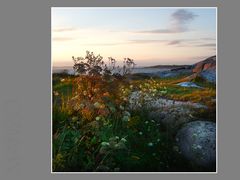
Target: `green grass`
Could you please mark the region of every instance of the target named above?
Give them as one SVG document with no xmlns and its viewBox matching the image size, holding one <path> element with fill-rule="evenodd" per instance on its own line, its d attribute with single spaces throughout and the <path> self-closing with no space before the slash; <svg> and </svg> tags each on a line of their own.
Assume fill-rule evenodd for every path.
<svg viewBox="0 0 240 180">
<path fill-rule="evenodd" d="M 53 86 L 53 90 L 56 91 L 57 91 L 61 94 L 65 96 L 67 96 L 71 94 L 72 92 L 72 83 L 70 82 L 66 82 L 68 83 L 60 83 Z"/>
</svg>

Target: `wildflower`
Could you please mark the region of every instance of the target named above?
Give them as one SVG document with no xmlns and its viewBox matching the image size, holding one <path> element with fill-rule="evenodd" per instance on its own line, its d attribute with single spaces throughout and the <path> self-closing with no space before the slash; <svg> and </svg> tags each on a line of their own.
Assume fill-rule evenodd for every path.
<svg viewBox="0 0 240 180">
<path fill-rule="evenodd" d="M 85 91 L 83 91 L 83 95 L 86 96 L 87 94 L 87 92 Z"/>
<path fill-rule="evenodd" d="M 105 96 L 110 96 L 109 92 L 106 92 L 102 95 Z"/>
<path fill-rule="evenodd" d="M 106 146 L 102 146 L 99 151 L 100 154 L 106 154 L 108 151 L 108 145 Z"/>
<path fill-rule="evenodd" d="M 72 116 L 72 121 L 77 121 L 78 119 L 78 117 L 74 116 L 73 118 Z"/>
<path fill-rule="evenodd" d="M 99 108 L 102 109 L 106 108 L 105 107 L 104 103 L 103 105 L 102 103 Z"/>
<path fill-rule="evenodd" d="M 108 146 L 111 145 L 107 142 L 103 142 L 102 141 L 101 146 Z"/>
<path fill-rule="evenodd" d="M 195 148 L 202 149 L 202 146 L 201 145 L 197 145 L 197 147 Z"/>
<path fill-rule="evenodd" d="M 94 103 L 94 105 L 96 108 L 100 108 L 101 104 L 99 102 L 95 102 L 97 103 Z"/>
<path fill-rule="evenodd" d="M 131 115 L 128 111 L 124 111 L 124 115 L 127 116 L 131 116 Z"/>
<path fill-rule="evenodd" d="M 143 134 L 140 130 L 139 135 L 143 135 Z"/>
<path fill-rule="evenodd" d="M 150 122 L 146 121 L 145 120 L 145 124 L 148 124 Z"/>
<path fill-rule="evenodd" d="M 98 122 L 100 119 L 100 117 L 98 116 L 95 118 Z"/>
<path fill-rule="evenodd" d="M 120 138 L 117 136 L 115 136 L 115 139 L 118 140 Z"/>
<path fill-rule="evenodd" d="M 193 144 L 192 147 L 192 149 L 197 149 L 197 145 L 195 144 Z"/>
<path fill-rule="evenodd" d="M 57 96 L 60 94 L 56 91 L 53 91 L 53 93 L 56 97 Z"/>
<path fill-rule="evenodd" d="M 129 116 L 125 116 L 127 115 L 123 116 L 122 120 L 126 122 L 129 121 Z"/>
<path fill-rule="evenodd" d="M 160 93 L 165 94 L 168 92 L 165 90 L 166 91 L 162 90 L 164 91 L 160 91 Z"/>
<path fill-rule="evenodd" d="M 125 138 L 121 138 L 121 140 L 120 141 L 124 143 L 128 142 L 127 141 Z"/>
<path fill-rule="evenodd" d="M 114 148 L 119 149 L 127 149 L 126 144 L 125 146 L 124 142 L 120 141 L 119 143 L 114 145 Z"/>
<path fill-rule="evenodd" d="M 149 145 L 147 146 L 152 147 L 153 145 L 153 143 L 151 142 L 147 144 Z"/>
<path fill-rule="evenodd" d="M 79 108 L 81 108 L 79 104 L 76 103 L 73 108 L 73 109 L 77 111 L 81 109 Z"/>
<path fill-rule="evenodd" d="M 135 160 L 139 160 L 141 158 L 139 157 L 134 155 L 130 157 Z"/>
<path fill-rule="evenodd" d="M 114 148 L 118 149 L 119 148 L 119 144 L 116 144 L 115 143 Z"/>
<path fill-rule="evenodd" d="M 195 133 L 193 133 L 192 136 L 192 138 L 197 138 L 198 135 Z"/>
<path fill-rule="evenodd" d="M 157 142 L 160 142 L 160 139 L 158 137 Z"/>
<path fill-rule="evenodd" d="M 123 110 L 124 110 L 124 108 L 121 104 L 120 106 L 120 109 Z"/>
</svg>

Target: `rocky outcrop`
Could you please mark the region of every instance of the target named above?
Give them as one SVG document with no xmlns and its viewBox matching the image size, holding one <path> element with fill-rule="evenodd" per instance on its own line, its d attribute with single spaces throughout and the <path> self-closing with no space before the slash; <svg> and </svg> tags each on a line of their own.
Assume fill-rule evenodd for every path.
<svg viewBox="0 0 240 180">
<path fill-rule="evenodd" d="M 195 118 L 191 115 L 194 113 L 194 109 L 193 109 L 188 106 L 174 106 L 176 107 L 165 108 L 164 109 L 151 110 L 148 115 L 148 118 L 156 122 L 156 124 L 168 130 L 168 133 L 173 134 L 175 134 L 178 129 L 184 124 L 189 122 L 193 120 Z"/>
<path fill-rule="evenodd" d="M 200 76 L 210 82 L 215 83 L 216 83 L 216 70 L 214 69 L 209 69 L 211 70 L 206 70 L 201 72 L 200 75 Z"/>
<path fill-rule="evenodd" d="M 212 56 L 204 60 L 192 65 L 191 68 L 191 75 L 185 77 L 178 81 L 179 82 L 181 82 L 192 81 L 198 77 L 199 77 L 207 81 L 214 83 L 216 83 L 216 56 Z"/>
<path fill-rule="evenodd" d="M 180 75 L 183 76 L 185 75 L 185 77 L 178 82 L 190 81 L 194 80 L 196 77 L 200 77 L 210 82 L 215 83 L 216 83 L 216 56 L 212 56 L 200 62 L 199 62 L 192 65 L 186 66 L 181 67 L 169 70 L 157 72 L 155 75 L 156 76 L 164 78 L 170 78 L 180 76 Z"/>
<path fill-rule="evenodd" d="M 205 60 L 195 64 L 193 66 L 192 72 L 198 76 L 199 76 L 210 82 L 215 83 L 216 83 L 216 56 L 211 56 L 213 57 L 210 57 Z"/>
<path fill-rule="evenodd" d="M 212 70 L 216 70 L 216 56 L 211 56 L 213 57 L 210 57 L 193 65 L 192 72 L 195 73 L 200 73 L 204 71 Z"/>
<path fill-rule="evenodd" d="M 181 154 L 187 159 L 195 166 L 198 166 L 206 168 L 215 168 L 216 162 L 216 123 L 211 122 L 207 121 L 194 121 L 186 124 L 183 128 L 179 130 L 176 136 L 176 141 L 178 145 Z"/>
</svg>

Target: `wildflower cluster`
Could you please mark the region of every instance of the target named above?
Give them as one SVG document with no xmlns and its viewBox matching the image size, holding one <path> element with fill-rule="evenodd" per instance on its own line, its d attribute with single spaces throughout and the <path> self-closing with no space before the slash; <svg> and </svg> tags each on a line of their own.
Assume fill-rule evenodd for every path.
<svg viewBox="0 0 240 180">
<path fill-rule="evenodd" d="M 129 105 L 131 109 L 141 108 L 142 107 L 149 104 L 150 103 L 154 100 L 160 97 L 165 95 L 167 92 L 167 88 L 164 86 L 163 86 L 162 82 L 159 82 L 153 79 L 150 79 L 143 82 L 135 84 L 134 89 L 130 94 L 129 97 Z"/>
</svg>

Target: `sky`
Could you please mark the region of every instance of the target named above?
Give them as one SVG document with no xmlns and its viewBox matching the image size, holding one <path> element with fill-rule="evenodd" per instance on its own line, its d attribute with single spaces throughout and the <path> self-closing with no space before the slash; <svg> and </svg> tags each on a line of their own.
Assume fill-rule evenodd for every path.
<svg viewBox="0 0 240 180">
<path fill-rule="evenodd" d="M 109 57 L 113 57 L 120 63 L 126 57 L 133 59 L 138 66 L 147 66 L 165 64 L 192 64 L 202 60 L 208 57 L 216 54 L 216 8 L 122 8 L 101 8 L 53 7 L 51 20 L 52 24 L 52 30 L 51 34 L 52 38 L 52 62 L 53 66 L 73 66 L 72 56 L 79 57 L 84 57 L 87 51 L 94 52 L 95 55 L 100 54 L 105 60 Z"/>
</svg>

